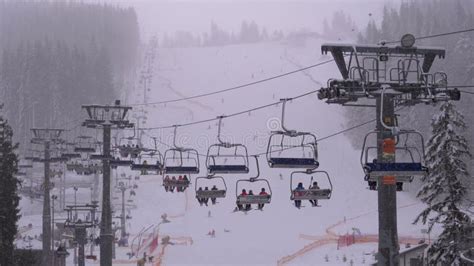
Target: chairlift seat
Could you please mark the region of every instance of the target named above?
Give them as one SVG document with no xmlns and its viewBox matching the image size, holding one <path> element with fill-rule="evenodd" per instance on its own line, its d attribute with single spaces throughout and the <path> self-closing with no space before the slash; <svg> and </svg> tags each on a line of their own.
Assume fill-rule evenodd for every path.
<svg viewBox="0 0 474 266">
<path fill-rule="evenodd" d="M 328 189 L 307 189 L 303 190 L 294 190 L 292 191 L 291 200 L 313 200 L 330 199 L 332 190 Z"/>
<path fill-rule="evenodd" d="M 314 169 L 318 167 L 319 167 L 319 162 L 313 158 L 288 158 L 274 157 L 269 159 L 269 163 L 270 167 L 275 168 L 295 168 Z"/>
<path fill-rule="evenodd" d="M 96 152 L 96 149 L 92 147 L 75 147 L 74 150 L 75 152 L 88 153 L 92 153 Z"/>
<path fill-rule="evenodd" d="M 130 160 L 123 160 L 117 159 L 113 159 L 111 160 L 110 161 L 110 165 L 113 166 L 130 166 L 133 162 Z"/>
<path fill-rule="evenodd" d="M 240 194 L 237 198 L 237 204 L 269 204 L 271 201 L 271 195 L 252 195 L 240 196 Z"/>
<path fill-rule="evenodd" d="M 226 190 L 197 190 L 196 193 L 196 198 L 198 199 L 217 198 L 225 198 L 226 194 Z"/>
<path fill-rule="evenodd" d="M 244 174 L 249 172 L 249 168 L 245 165 L 209 165 L 208 168 L 209 173 L 214 174 Z"/>
<path fill-rule="evenodd" d="M 199 168 L 194 166 L 166 166 L 164 169 L 166 174 L 198 174 L 199 172 Z"/>
<path fill-rule="evenodd" d="M 105 156 L 102 154 L 91 154 L 90 156 L 89 154 L 89 159 L 94 160 L 105 160 L 110 158 L 110 156 Z"/>
<path fill-rule="evenodd" d="M 366 163 L 364 169 L 368 175 L 373 176 L 425 176 L 429 170 L 420 163 Z"/>
<path fill-rule="evenodd" d="M 70 159 L 67 158 L 61 157 L 51 157 L 49 161 L 53 163 L 60 162 L 66 162 Z"/>
<path fill-rule="evenodd" d="M 159 164 L 133 164 L 132 162 L 131 169 L 134 170 L 145 170 L 160 171 L 162 168 L 163 167 Z"/>
<path fill-rule="evenodd" d="M 413 181 L 414 177 L 412 176 L 406 175 L 408 176 L 396 176 L 396 182 L 407 183 L 409 183 Z M 379 176 L 367 175 L 366 174 L 365 181 L 367 181 L 378 182 Z"/>
<path fill-rule="evenodd" d="M 81 158 L 81 155 L 78 153 L 64 153 L 61 155 L 63 158 L 72 159 L 77 158 Z"/>
</svg>

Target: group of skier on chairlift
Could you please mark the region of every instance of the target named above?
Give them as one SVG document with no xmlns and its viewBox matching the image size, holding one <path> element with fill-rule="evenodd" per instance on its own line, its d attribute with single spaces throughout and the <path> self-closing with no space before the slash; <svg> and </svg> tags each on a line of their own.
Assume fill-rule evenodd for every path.
<svg viewBox="0 0 474 266">
<path fill-rule="evenodd" d="M 181 175 L 177 178 L 174 176 L 173 175 L 170 179 L 169 175 L 166 175 L 164 179 L 165 183 L 169 182 L 169 180 L 171 184 L 176 183 L 189 184 L 190 181 L 187 175 Z M 164 187 L 166 192 L 170 192 L 174 193 L 175 188 L 177 192 L 183 192 L 186 190 L 187 186 L 174 186 L 170 185 L 170 186 L 165 185 Z"/>
<path fill-rule="evenodd" d="M 216 203 L 217 198 L 213 197 L 211 198 L 207 198 L 203 197 L 201 198 L 197 198 L 197 199 L 201 206 L 205 205 L 208 206 L 209 199 L 211 199 L 212 204 L 215 205 Z M 202 187 L 199 187 L 198 191 L 205 191 L 209 191 L 209 189 L 207 186 L 203 189 Z M 214 186 L 210 189 L 210 191 L 217 191 L 218 189 L 216 185 L 212 185 Z"/>
<path fill-rule="evenodd" d="M 294 190 L 293 192 L 294 194 L 299 196 L 302 195 L 302 194 L 305 189 L 302 182 L 299 182 L 297 186 Z M 313 184 L 308 188 L 311 190 L 313 190 L 320 189 L 320 188 L 317 182 L 313 182 Z M 314 207 L 318 206 L 318 202 L 316 199 L 309 200 L 309 201 L 312 205 L 312 207 Z M 299 209 L 301 208 L 301 200 L 294 200 L 295 206 L 296 207 Z"/>
<path fill-rule="evenodd" d="M 245 206 L 242 204 L 237 203 L 237 209 L 240 211 L 247 211 L 251 210 L 251 204 L 245 204 Z M 242 189 L 241 194 L 240 193 L 239 197 L 253 196 L 254 194 L 252 190 L 249 190 L 248 194 L 246 190 L 247 189 Z M 261 192 L 257 195 L 263 196 L 267 196 L 270 195 L 266 192 L 265 188 L 261 188 Z M 258 209 L 259 210 L 263 210 L 263 208 L 265 204 L 261 203 L 257 205 Z"/>
</svg>

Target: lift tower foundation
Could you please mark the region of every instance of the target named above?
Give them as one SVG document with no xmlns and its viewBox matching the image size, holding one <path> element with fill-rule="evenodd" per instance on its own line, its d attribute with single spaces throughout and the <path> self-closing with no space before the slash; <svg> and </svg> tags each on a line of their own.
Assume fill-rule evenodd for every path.
<svg viewBox="0 0 474 266">
<path fill-rule="evenodd" d="M 377 163 L 385 166 L 396 163 L 395 154 L 387 155 L 384 151 L 384 141 L 393 141 L 400 132 L 397 126 L 395 115 L 395 108 L 403 106 L 413 106 L 420 103 L 431 104 L 443 101 L 460 99 L 460 92 L 456 89 L 448 88 L 447 74 L 440 72 L 430 73 L 430 69 L 436 57 L 445 58 L 445 50 L 441 48 L 423 47 L 414 47 L 415 37 L 409 33 L 402 37 L 400 45 L 368 45 L 346 44 L 323 44 L 321 48 L 323 54 L 331 53 L 343 79 L 329 79 L 327 86 L 319 89 L 318 98 L 329 104 L 339 104 L 343 106 L 370 107 L 374 106 L 366 103 L 371 100 L 375 100 L 377 143 Z M 399 265 L 399 248 L 397 226 L 396 183 L 401 181 L 401 177 L 396 173 L 377 176 L 379 237 L 377 261 L 378 265 L 389 266 Z M 366 99 L 361 103 L 355 103 L 360 99 Z"/>
</svg>

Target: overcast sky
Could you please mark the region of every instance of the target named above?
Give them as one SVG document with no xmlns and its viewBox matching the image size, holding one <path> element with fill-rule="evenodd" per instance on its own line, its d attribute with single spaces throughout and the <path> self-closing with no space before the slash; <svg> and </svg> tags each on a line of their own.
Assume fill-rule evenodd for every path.
<svg viewBox="0 0 474 266">
<path fill-rule="evenodd" d="M 394 4 L 401 0 L 302 0 L 298 1 L 292 0 L 213 0 L 106 0 L 105 2 L 116 3 L 122 6 L 133 6 L 137 11 L 142 32 L 145 38 L 151 34 L 173 33 L 177 30 L 186 30 L 201 33 L 209 30 L 210 21 L 215 21 L 219 26 L 229 30 L 238 31 L 243 20 L 254 20 L 258 25 L 266 28 L 270 31 L 277 29 L 287 31 L 305 28 L 318 31 L 322 28 L 322 22 L 324 18 L 330 19 L 332 13 L 338 10 L 343 10 L 347 13 L 359 24 L 365 25 L 369 19 L 379 20 L 381 16 L 383 5 L 387 3 Z M 88 0 L 103 2 L 105 0 Z"/>
</svg>

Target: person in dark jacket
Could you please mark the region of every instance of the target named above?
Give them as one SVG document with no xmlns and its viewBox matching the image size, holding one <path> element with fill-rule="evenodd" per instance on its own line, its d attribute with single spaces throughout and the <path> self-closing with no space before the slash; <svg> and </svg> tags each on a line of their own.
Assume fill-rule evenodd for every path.
<svg viewBox="0 0 474 266">
<path fill-rule="evenodd" d="M 251 210 L 251 204 L 246 204 L 245 209 L 247 211 Z M 248 195 L 251 196 L 253 196 L 254 195 L 252 190 L 249 190 L 249 191 Z"/>
<path fill-rule="evenodd" d="M 302 192 L 300 192 L 304 190 L 304 188 L 303 183 L 300 182 L 296 188 L 295 188 L 293 192 L 295 196 L 300 196 Z M 295 200 L 294 203 L 295 201 L 295 206 L 298 208 L 302 207 L 301 206 L 301 200 Z"/>
<path fill-rule="evenodd" d="M 211 198 L 211 201 L 214 206 L 216 203 L 216 198 L 214 197 L 215 198 Z M 213 191 L 217 191 L 218 190 L 215 184 L 211 189 Z"/>
</svg>

